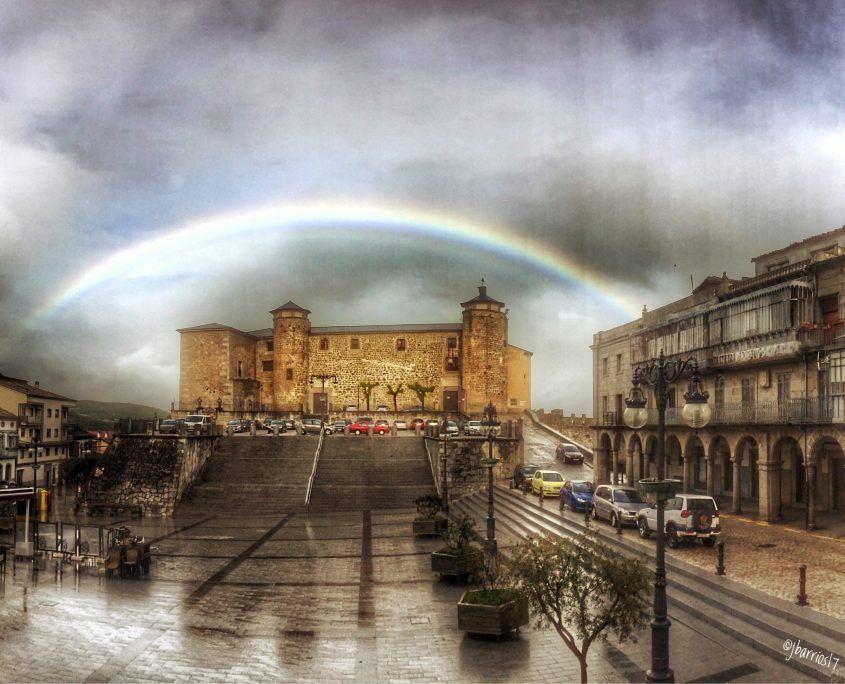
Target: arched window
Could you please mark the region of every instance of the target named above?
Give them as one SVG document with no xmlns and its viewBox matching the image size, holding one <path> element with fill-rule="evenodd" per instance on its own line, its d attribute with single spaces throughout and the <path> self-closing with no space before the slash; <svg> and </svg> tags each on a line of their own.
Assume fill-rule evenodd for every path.
<svg viewBox="0 0 845 684">
<path fill-rule="evenodd" d="M 242 361 L 238 361 L 237 364 L 237 377 L 240 378 L 242 377 Z"/>
<path fill-rule="evenodd" d="M 324 337 L 319 339 L 319 350 L 324 351 L 329 349 L 329 339 Z"/>
</svg>

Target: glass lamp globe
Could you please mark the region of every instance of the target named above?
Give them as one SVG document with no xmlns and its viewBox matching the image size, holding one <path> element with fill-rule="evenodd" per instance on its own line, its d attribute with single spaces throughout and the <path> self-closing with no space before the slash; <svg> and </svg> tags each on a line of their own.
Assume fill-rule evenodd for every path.
<svg viewBox="0 0 845 684">
<path fill-rule="evenodd" d="M 682 415 L 687 425 L 694 429 L 699 429 L 705 427 L 709 422 L 711 418 L 711 409 L 708 403 L 687 402 L 682 409 Z"/>
<path fill-rule="evenodd" d="M 627 406 L 623 413 L 623 420 L 626 425 L 634 430 L 642 428 L 646 424 L 648 416 L 648 410 L 644 407 L 635 407 Z"/>
</svg>

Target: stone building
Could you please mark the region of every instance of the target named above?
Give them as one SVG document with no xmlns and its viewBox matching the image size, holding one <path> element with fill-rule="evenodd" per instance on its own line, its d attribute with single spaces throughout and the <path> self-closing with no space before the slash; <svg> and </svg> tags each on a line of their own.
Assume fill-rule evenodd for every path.
<svg viewBox="0 0 845 684">
<path fill-rule="evenodd" d="M 69 409 L 77 405 L 74 400 L 43 389 L 37 380 L 32 386 L 25 380 L 0 375 L 0 408 L 14 415 L 18 431 L 16 468 L 14 478 L 19 485 L 32 485 L 37 458 L 38 485 L 48 487 L 58 482 L 60 464 L 70 456 L 71 439 L 68 433 L 69 423 Z"/>
<path fill-rule="evenodd" d="M 18 415 L 0 407 L 0 479 L 7 482 L 16 480 L 17 474 L 17 463 L 19 452 L 18 428 L 19 420 Z"/>
<path fill-rule="evenodd" d="M 491 298 L 482 284 L 476 297 L 462 303 L 462 320 L 453 323 L 311 327 L 310 311 L 290 301 L 270 312 L 273 326 L 247 332 L 215 323 L 180 329 L 180 375 L 179 410 L 214 409 L 220 412 L 329 414 L 350 407 L 367 408 L 366 385 L 373 385 L 368 402 L 371 412 L 381 405 L 391 411 L 409 410 L 422 404 L 419 397 L 408 386 L 414 383 L 432 390 L 424 396 L 425 409 L 477 415 L 490 400 L 500 412 L 518 412 L 530 407 L 530 352 L 508 344 L 508 321 L 504 303 Z"/>
<path fill-rule="evenodd" d="M 637 433 L 624 426 L 622 416 L 635 368 L 656 359 L 662 349 L 669 360 L 697 359 L 709 395 L 713 416 L 708 426 L 697 431 L 687 428 L 680 414 L 689 375 L 678 379 L 670 389 L 667 413 L 666 474 L 683 480 L 685 490 L 720 496 L 735 511 L 752 510 L 768 521 L 778 521 L 788 507 L 801 508 L 813 527 L 817 511 L 845 512 L 845 431 L 845 235 L 845 226 L 754 258 L 755 275 L 748 278 L 708 277 L 688 296 L 651 312 L 644 309 L 641 318 L 594 335 L 593 350 L 596 480 L 602 482 L 655 477 L 656 413 L 653 388 L 647 388 L 649 422 Z"/>
</svg>

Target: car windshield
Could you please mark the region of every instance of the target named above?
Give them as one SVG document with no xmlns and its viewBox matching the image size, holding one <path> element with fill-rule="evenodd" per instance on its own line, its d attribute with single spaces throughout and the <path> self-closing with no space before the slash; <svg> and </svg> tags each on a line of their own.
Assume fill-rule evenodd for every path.
<svg viewBox="0 0 845 684">
<path fill-rule="evenodd" d="M 643 502 L 638 493 L 634 490 L 616 490 L 613 494 L 614 501 L 618 503 L 643 503 Z"/>
<path fill-rule="evenodd" d="M 186 416 L 185 421 L 187 423 L 195 423 L 202 422 L 204 416 L 200 415 L 188 415 L 190 416 Z"/>
<path fill-rule="evenodd" d="M 167 419 L 166 419 L 162 421 L 162 425 L 173 425 L 175 424 L 175 420 Z"/>
<path fill-rule="evenodd" d="M 545 482 L 559 482 L 563 479 L 561 474 L 556 472 L 544 472 L 542 478 Z"/>
<path fill-rule="evenodd" d="M 580 450 L 576 447 L 571 445 L 565 445 L 564 448 L 565 451 L 580 454 Z"/>
<path fill-rule="evenodd" d="M 588 482 L 572 482 L 572 488 L 573 492 L 582 493 L 591 493 L 594 491 L 592 483 Z"/>
<path fill-rule="evenodd" d="M 706 512 L 711 514 L 717 509 L 712 499 L 689 499 L 687 502 L 687 509 L 698 512 Z"/>
</svg>

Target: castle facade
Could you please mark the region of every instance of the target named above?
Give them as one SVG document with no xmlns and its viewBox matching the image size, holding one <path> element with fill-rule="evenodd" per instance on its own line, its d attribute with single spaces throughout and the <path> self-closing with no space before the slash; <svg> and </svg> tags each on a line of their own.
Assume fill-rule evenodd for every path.
<svg viewBox="0 0 845 684">
<path fill-rule="evenodd" d="M 508 344 L 508 321 L 504 303 L 491 298 L 482 284 L 476 297 L 462 303 L 462 320 L 455 323 L 311 327 L 309 311 L 290 301 L 272 311 L 273 327 L 247 332 L 216 323 L 180 329 L 180 368 L 179 411 L 193 411 L 200 407 L 230 412 L 299 412 L 327 414 L 355 407 L 362 411 L 383 406 L 392 411 L 412 410 L 422 405 L 428 410 L 478 415 L 491 400 L 499 413 L 518 412 L 530 407 L 531 352 Z M 410 388 L 415 385 L 428 390 L 421 396 Z"/>
</svg>

